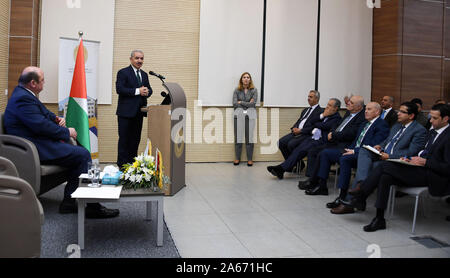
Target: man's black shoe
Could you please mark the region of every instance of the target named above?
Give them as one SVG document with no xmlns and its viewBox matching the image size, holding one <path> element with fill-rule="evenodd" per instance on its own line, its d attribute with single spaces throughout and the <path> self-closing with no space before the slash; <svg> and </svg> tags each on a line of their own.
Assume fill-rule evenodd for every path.
<svg viewBox="0 0 450 278">
<path fill-rule="evenodd" d="M 326 204 L 326 207 L 329 208 L 336 208 L 341 204 L 341 200 L 338 196 L 333 202 L 330 202 Z"/>
<path fill-rule="evenodd" d="M 284 171 L 282 167 L 278 165 L 276 166 L 268 166 L 267 169 L 271 174 L 275 176 L 279 179 L 283 179 Z"/>
<path fill-rule="evenodd" d="M 59 207 L 59 213 L 64 214 L 78 213 L 77 212 L 78 207 L 76 202 L 75 199 L 64 199 L 61 203 Z"/>
<path fill-rule="evenodd" d="M 87 205 L 85 214 L 86 218 L 93 218 L 97 219 L 102 218 L 110 218 L 115 217 L 119 215 L 119 210 L 117 209 L 109 209 L 99 204 L 98 205 L 98 206 L 88 206 Z"/>
<path fill-rule="evenodd" d="M 307 179 L 309 180 L 301 181 L 299 181 L 298 184 L 298 188 L 301 190 L 305 190 L 314 188 L 316 185 L 317 184 L 313 183 L 311 178 Z"/>
<path fill-rule="evenodd" d="M 386 222 L 384 218 L 381 218 L 375 217 L 369 225 L 364 226 L 364 228 L 363 228 L 365 232 L 373 232 L 382 229 L 386 229 Z"/>
<path fill-rule="evenodd" d="M 306 195 L 328 195 L 328 188 L 319 185 L 311 189 L 307 189 L 305 192 Z"/>
</svg>

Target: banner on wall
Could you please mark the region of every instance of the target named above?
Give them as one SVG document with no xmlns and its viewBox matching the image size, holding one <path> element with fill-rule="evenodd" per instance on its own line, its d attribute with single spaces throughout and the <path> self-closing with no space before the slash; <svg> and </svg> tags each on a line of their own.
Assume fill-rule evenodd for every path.
<svg viewBox="0 0 450 278">
<path fill-rule="evenodd" d="M 89 128 L 90 148 L 92 159 L 98 159 L 98 138 L 97 111 L 96 107 L 97 99 L 97 85 L 99 52 L 100 42 L 83 40 L 86 81 L 87 97 Z M 58 112 L 59 116 L 66 117 L 67 109 L 74 71 L 75 67 L 75 63 L 78 51 L 79 43 L 79 39 L 63 38 L 59 38 L 59 56 L 58 79 Z"/>
</svg>

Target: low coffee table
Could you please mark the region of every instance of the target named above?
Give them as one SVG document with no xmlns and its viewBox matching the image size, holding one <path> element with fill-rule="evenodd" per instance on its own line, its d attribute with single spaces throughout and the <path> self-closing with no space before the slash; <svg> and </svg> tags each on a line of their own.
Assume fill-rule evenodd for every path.
<svg viewBox="0 0 450 278">
<path fill-rule="evenodd" d="M 158 191 L 156 192 L 150 189 L 139 189 L 135 190 L 131 189 L 122 189 L 119 199 L 88 198 L 76 198 L 78 201 L 78 244 L 82 250 L 84 247 L 85 213 L 86 203 L 125 202 L 146 202 L 146 220 L 153 220 L 151 210 L 153 201 L 157 203 L 156 207 L 157 213 L 156 225 L 157 233 L 157 241 L 156 239 L 157 246 L 163 246 L 163 208 L 164 192 Z M 81 178 L 79 187 L 87 187 L 87 183 L 82 183 Z"/>
</svg>

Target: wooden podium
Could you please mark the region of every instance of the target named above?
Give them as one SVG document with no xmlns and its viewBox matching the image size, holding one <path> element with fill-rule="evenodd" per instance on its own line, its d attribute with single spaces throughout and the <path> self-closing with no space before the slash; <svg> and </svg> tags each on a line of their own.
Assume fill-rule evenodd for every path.
<svg viewBox="0 0 450 278">
<path fill-rule="evenodd" d="M 184 134 L 186 119 L 186 98 L 183 89 L 176 83 L 162 83 L 167 90 L 168 96 L 165 101 L 170 98 L 171 103 L 167 105 L 154 105 L 141 109 L 147 112 L 148 122 L 148 137 L 151 141 L 154 155 L 157 147 L 161 151 L 163 159 L 163 170 L 165 175 L 169 177 L 171 182 L 165 192 L 166 195 L 172 196 L 182 189 L 185 185 L 185 132 Z M 175 117 L 172 120 L 172 113 L 176 111 Z"/>
</svg>

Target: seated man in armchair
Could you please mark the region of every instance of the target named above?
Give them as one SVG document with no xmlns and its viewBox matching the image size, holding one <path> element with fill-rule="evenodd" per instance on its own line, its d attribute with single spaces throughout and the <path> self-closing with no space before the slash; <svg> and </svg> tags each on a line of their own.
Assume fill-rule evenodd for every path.
<svg viewBox="0 0 450 278">
<path fill-rule="evenodd" d="M 59 213 L 77 213 L 77 205 L 75 201 L 71 196 L 78 186 L 78 178 L 80 174 L 87 172 L 87 164 L 91 159 L 90 153 L 83 147 L 79 146 L 75 146 L 69 143 L 70 138 L 76 139 L 77 133 L 75 129 L 66 127 L 64 119 L 58 117 L 47 109 L 39 100 L 36 96 L 42 91 L 44 84 L 44 73 L 40 68 L 34 67 L 27 67 L 23 71 L 19 79 L 19 84 L 14 90 L 8 103 L 4 115 L 4 125 L 6 133 L 24 138 L 34 143 L 38 151 L 41 164 L 54 165 L 58 165 L 68 168 L 69 172 L 64 192 L 64 198 L 59 208 Z M 98 203 L 88 204 L 86 211 L 86 218 L 103 218 L 114 217 L 119 214 L 119 210 L 115 209 L 107 209 Z"/>
</svg>

